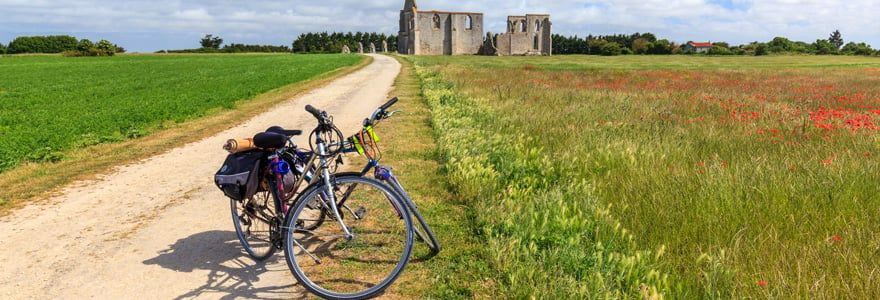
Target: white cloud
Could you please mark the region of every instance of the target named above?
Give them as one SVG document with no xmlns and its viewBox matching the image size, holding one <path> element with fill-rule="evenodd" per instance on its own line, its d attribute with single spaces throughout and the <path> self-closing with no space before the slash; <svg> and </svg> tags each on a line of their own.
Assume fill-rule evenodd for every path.
<svg viewBox="0 0 880 300">
<path fill-rule="evenodd" d="M 71 34 L 92 38 L 107 36 L 136 50 L 195 47 L 200 35 L 211 33 L 225 37 L 230 42 L 288 44 L 300 33 L 310 31 L 377 31 L 396 34 L 398 13 L 404 1 L 392 0 L 284 1 L 274 0 L 233 1 L 229 0 L 141 0 L 119 1 L 91 0 L 68 1 L 54 0 L 0 0 L 0 41 L 7 41 L 19 34 Z M 485 12 L 487 30 L 495 32 L 504 31 L 506 15 L 528 13 L 551 13 L 556 33 L 579 35 L 642 32 L 649 32 L 678 41 L 697 40 L 727 41 L 739 43 L 782 36 L 809 41 L 826 37 L 831 30 L 840 29 L 846 39 L 864 41 L 880 46 L 880 19 L 872 15 L 880 9 L 879 0 L 828 1 L 824 0 L 561 0 L 476 1 L 420 0 L 420 9 L 430 9 Z"/>
</svg>

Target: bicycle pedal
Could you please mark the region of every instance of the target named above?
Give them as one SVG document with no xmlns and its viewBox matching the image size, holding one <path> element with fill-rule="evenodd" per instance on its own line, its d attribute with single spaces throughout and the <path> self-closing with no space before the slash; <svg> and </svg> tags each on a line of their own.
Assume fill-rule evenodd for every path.
<svg viewBox="0 0 880 300">
<path fill-rule="evenodd" d="M 354 213 L 358 220 L 359 219 L 363 219 L 366 213 L 366 209 L 363 207 L 359 207 Z"/>
</svg>

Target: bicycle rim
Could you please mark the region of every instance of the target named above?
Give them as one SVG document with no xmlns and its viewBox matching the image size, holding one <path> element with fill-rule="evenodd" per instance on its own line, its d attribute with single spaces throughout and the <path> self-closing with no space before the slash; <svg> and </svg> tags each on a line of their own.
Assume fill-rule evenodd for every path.
<svg viewBox="0 0 880 300">
<path fill-rule="evenodd" d="M 258 193 L 251 198 L 241 201 L 231 200 L 231 206 L 233 222 L 240 242 L 243 248 L 248 255 L 257 260 L 264 260 L 271 256 L 275 251 L 275 247 L 272 239 L 273 231 L 273 227 L 279 224 L 272 224 L 275 220 L 275 206 L 270 192 L 266 191 Z"/>
<path fill-rule="evenodd" d="M 339 208 L 342 219 L 354 237 L 348 241 L 344 234 L 342 228 L 332 212 L 328 212 L 324 224 L 313 231 L 304 229 L 298 220 L 314 218 L 307 215 L 307 204 L 316 199 L 322 199 L 323 186 L 317 186 L 305 192 L 285 223 L 285 252 L 288 264 L 293 274 L 300 283 L 310 291 L 324 298 L 355 299 L 375 296 L 393 283 L 403 270 L 410 257 L 413 242 L 412 221 L 407 208 L 398 195 L 386 186 L 372 179 L 357 177 L 348 177 L 335 179 L 336 188 L 334 194 L 341 197 L 349 188 L 353 188 L 343 207 Z"/>
</svg>

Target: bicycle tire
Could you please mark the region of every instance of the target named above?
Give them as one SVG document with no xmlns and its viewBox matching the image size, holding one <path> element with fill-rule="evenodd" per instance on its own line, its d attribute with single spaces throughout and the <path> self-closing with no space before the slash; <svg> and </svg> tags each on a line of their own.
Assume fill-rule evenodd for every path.
<svg viewBox="0 0 880 300">
<path fill-rule="evenodd" d="M 257 196 L 256 194 L 253 198 L 241 201 L 230 199 L 230 205 L 233 222 L 237 236 L 242 247 L 251 258 L 257 261 L 264 261 L 272 256 L 277 249 L 272 238 L 273 234 L 272 230 L 273 224 L 270 223 L 275 221 L 274 216 L 262 222 L 264 220 L 258 220 L 262 223 L 265 223 L 266 239 L 264 242 L 268 243 L 266 250 L 256 250 L 254 243 L 250 238 L 250 224 L 247 224 L 247 229 L 242 227 L 244 218 L 252 218 L 246 214 L 239 215 L 239 206 L 246 210 L 245 206 Z M 275 208 L 274 201 L 274 194 L 270 191 L 264 191 L 260 193 L 268 193 L 273 202 L 270 205 L 270 212 L 274 213 Z M 256 209 L 264 210 L 267 207 L 260 207 Z M 254 222 L 252 220 L 247 222 Z"/>
<path fill-rule="evenodd" d="M 409 210 L 411 215 L 417 219 L 419 226 L 414 226 L 414 229 L 421 240 L 426 243 L 431 250 L 431 254 L 434 255 L 438 254 L 442 249 L 442 247 L 432 229 L 421 214 L 416 204 L 397 180 L 393 178 L 389 179 L 392 188 L 399 193 L 402 197 Z"/>
<path fill-rule="evenodd" d="M 353 215 L 346 226 L 358 234 L 351 239 L 341 240 L 338 236 L 309 233 L 296 227 L 297 221 L 307 202 L 326 190 L 324 185 L 315 185 L 302 192 L 295 203 L 297 203 L 288 215 L 284 223 L 284 245 L 285 257 L 292 274 L 301 285 L 310 292 L 318 296 L 329 299 L 364 299 L 377 296 L 395 282 L 407 265 L 413 246 L 413 222 L 405 203 L 401 196 L 388 186 L 377 180 L 359 176 L 351 176 L 333 177 L 334 187 L 344 186 L 348 184 L 359 187 L 367 187 L 383 192 L 384 199 L 373 200 L 377 203 L 387 202 L 391 204 L 386 210 L 379 211 L 371 209 L 368 215 Z M 360 231 L 354 226 L 348 226 L 356 223 L 364 217 L 376 217 L 360 224 L 392 223 L 403 227 L 388 231 L 369 229 Z M 364 259 L 359 257 L 351 258 L 345 254 L 333 253 L 325 254 L 319 252 L 345 251 L 350 249 L 354 252 L 369 253 L 377 255 L 390 253 L 392 259 L 378 259 L 373 256 Z M 370 241 L 366 242 L 355 240 L 373 235 L 387 235 L 396 236 L 402 232 L 402 237 L 393 238 L 400 244 L 385 241 L 384 236 L 379 243 Z M 327 284 L 367 286 L 364 290 L 345 292 L 330 290 Z M 356 268 L 363 266 L 390 267 L 391 263 L 395 265 L 384 278 L 378 277 L 386 273 L 368 272 Z M 371 282 L 367 283 L 364 278 L 346 278 L 340 279 L 315 277 L 314 274 L 321 276 L 331 276 L 339 274 L 343 276 L 362 276 L 382 279 L 370 287 Z M 391 253 L 383 249 L 363 248 L 384 246 L 387 244 L 394 244 L 400 246 L 401 254 Z M 303 269 L 319 268 L 325 265 L 332 270 L 320 270 L 314 273 Z M 324 237 L 328 240 L 327 245 L 312 246 Z M 318 257 L 325 259 L 339 259 L 341 263 L 319 261 Z M 359 197 L 354 197 L 347 200 L 359 203 Z M 382 213 L 386 213 L 394 218 L 380 217 Z M 340 206 L 341 219 L 347 220 Z M 332 224 L 339 220 L 328 218 L 328 222 Z M 344 270 L 333 270 L 335 268 L 353 268 Z M 309 256 L 316 261 L 312 265 Z M 324 287 L 315 281 L 325 283 Z"/>
</svg>

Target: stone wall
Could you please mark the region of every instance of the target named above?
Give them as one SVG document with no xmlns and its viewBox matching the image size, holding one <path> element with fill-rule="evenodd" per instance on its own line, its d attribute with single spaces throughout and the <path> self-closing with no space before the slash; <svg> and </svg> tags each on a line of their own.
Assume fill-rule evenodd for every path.
<svg viewBox="0 0 880 300">
<path fill-rule="evenodd" d="M 418 55 L 449 55 L 478 54 L 483 41 L 483 14 L 477 14 L 425 11 L 417 13 L 416 27 L 418 31 L 418 53 L 411 53 Z M 468 18 L 470 18 L 470 29 L 468 29 Z"/>
</svg>

